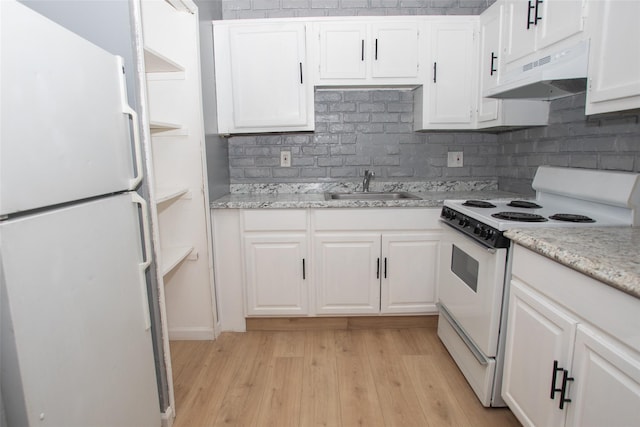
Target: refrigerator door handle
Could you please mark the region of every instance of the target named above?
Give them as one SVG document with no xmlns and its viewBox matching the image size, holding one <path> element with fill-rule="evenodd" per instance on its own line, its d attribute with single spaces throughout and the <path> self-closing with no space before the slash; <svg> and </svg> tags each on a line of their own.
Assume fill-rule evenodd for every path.
<svg viewBox="0 0 640 427">
<path fill-rule="evenodd" d="M 150 312 L 145 274 L 146 269 L 151 265 L 151 249 L 150 230 L 148 214 L 148 207 L 146 201 L 135 192 L 131 194 L 132 202 L 138 204 L 141 210 L 141 216 L 144 242 L 143 253 L 143 262 L 139 264 L 140 270 L 140 279 L 142 290 L 142 301 L 145 324 L 145 330 L 149 330 L 151 325 L 150 316 Z"/>
<path fill-rule="evenodd" d="M 123 58 L 119 56 L 116 56 L 119 68 L 123 71 L 120 74 L 120 86 L 121 90 L 120 95 L 122 102 L 123 113 L 131 117 L 132 127 L 135 162 L 135 169 L 134 176 L 130 181 L 128 190 L 135 190 L 142 181 L 143 177 L 142 150 L 139 129 L 138 116 L 136 111 L 128 104 L 126 90 L 126 86 L 124 62 Z"/>
<path fill-rule="evenodd" d="M 139 204 L 142 212 L 142 219 L 144 242 L 143 261 L 140 265 L 141 270 L 144 271 L 150 266 L 151 262 L 151 258 L 149 254 L 151 250 L 150 232 L 150 228 L 148 216 L 148 209 L 147 202 L 135 192 L 130 195 L 131 196 L 133 203 Z"/>
<path fill-rule="evenodd" d="M 135 190 L 142 181 L 143 176 L 142 152 L 139 131 L 138 115 L 129 105 L 125 105 L 123 109 L 125 114 L 131 116 L 131 121 L 133 129 L 134 148 L 135 164 L 136 169 L 134 178 L 130 179 L 129 190 Z"/>
</svg>

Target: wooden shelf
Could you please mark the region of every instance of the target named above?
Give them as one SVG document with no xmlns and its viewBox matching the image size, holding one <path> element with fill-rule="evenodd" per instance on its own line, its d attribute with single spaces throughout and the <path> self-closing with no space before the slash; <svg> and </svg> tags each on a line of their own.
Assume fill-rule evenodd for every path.
<svg viewBox="0 0 640 427">
<path fill-rule="evenodd" d="M 187 247 L 180 247 L 162 248 L 162 258 L 163 262 L 162 269 L 162 275 L 165 276 L 170 272 L 190 255 L 194 249 L 194 247 L 191 246 Z"/>
<path fill-rule="evenodd" d="M 145 67 L 147 73 L 168 72 L 181 72 L 185 70 L 184 67 L 161 54 L 151 48 L 145 47 L 144 50 Z"/>
<path fill-rule="evenodd" d="M 181 197 L 186 196 L 183 198 L 191 198 L 188 188 L 160 188 L 155 192 L 157 193 L 156 202 L 158 205 L 172 201 Z"/>
</svg>

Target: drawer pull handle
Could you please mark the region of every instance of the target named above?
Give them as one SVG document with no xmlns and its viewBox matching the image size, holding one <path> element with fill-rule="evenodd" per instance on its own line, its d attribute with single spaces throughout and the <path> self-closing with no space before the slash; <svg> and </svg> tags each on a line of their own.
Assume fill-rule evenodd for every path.
<svg viewBox="0 0 640 427">
<path fill-rule="evenodd" d="M 563 368 L 559 368 L 558 365 L 558 361 L 554 359 L 553 366 L 552 377 L 551 386 L 550 399 L 555 399 L 555 394 L 556 392 L 560 392 L 563 390 L 560 388 L 556 388 L 557 374 L 559 372 L 563 372 L 564 370 Z"/>
<path fill-rule="evenodd" d="M 498 58 L 497 57 L 494 52 L 491 52 L 491 58 L 490 71 L 490 75 L 493 76 L 497 71 L 497 70 L 494 65 L 494 61 Z"/>
<path fill-rule="evenodd" d="M 538 21 L 541 21 L 542 19 L 543 18 L 538 15 L 538 6 L 544 2 L 541 0 L 535 0 L 535 13 L 533 25 L 537 25 Z"/>
<path fill-rule="evenodd" d="M 567 383 L 570 381 L 574 381 L 574 378 L 568 376 L 568 371 L 563 369 L 563 378 L 562 383 L 560 400 L 559 405 L 559 409 L 564 409 L 564 403 L 567 403 L 572 401 L 572 400 L 566 397 L 567 393 Z"/>
<path fill-rule="evenodd" d="M 531 25 L 535 25 L 536 22 L 534 20 L 532 23 L 531 18 L 531 13 L 532 9 L 536 9 L 536 6 L 532 4 L 531 0 L 528 1 L 527 18 L 527 30 L 530 29 Z"/>
</svg>

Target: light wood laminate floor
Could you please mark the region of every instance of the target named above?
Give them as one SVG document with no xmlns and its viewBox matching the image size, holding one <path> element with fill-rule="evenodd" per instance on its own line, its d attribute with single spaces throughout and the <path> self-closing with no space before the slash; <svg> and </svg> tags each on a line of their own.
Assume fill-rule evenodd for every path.
<svg viewBox="0 0 640 427">
<path fill-rule="evenodd" d="M 224 333 L 215 341 L 174 341 L 171 346 L 177 413 L 174 427 L 227 426 L 345 426 L 397 426 L 408 427 L 431 426 L 486 426 L 495 427 L 520 425 L 508 409 L 487 409 L 482 406 L 438 338 L 434 326 L 416 328 L 388 329 L 323 329 L 284 331 L 252 331 L 244 333 Z"/>
</svg>

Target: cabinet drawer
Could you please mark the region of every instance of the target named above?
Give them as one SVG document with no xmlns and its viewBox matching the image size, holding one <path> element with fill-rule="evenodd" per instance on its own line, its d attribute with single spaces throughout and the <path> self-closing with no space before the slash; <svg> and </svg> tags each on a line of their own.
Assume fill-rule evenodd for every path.
<svg viewBox="0 0 640 427">
<path fill-rule="evenodd" d="M 276 209 L 270 210 L 247 210 L 243 211 L 243 229 L 246 231 L 259 231 L 282 230 L 292 230 L 307 231 L 307 214 L 306 210 Z"/>
<path fill-rule="evenodd" d="M 360 209 L 325 209 L 313 211 L 314 226 L 317 231 L 334 230 L 413 230 L 436 229 L 440 228 L 439 222 L 440 208 L 405 208 L 383 209 Z"/>
</svg>

